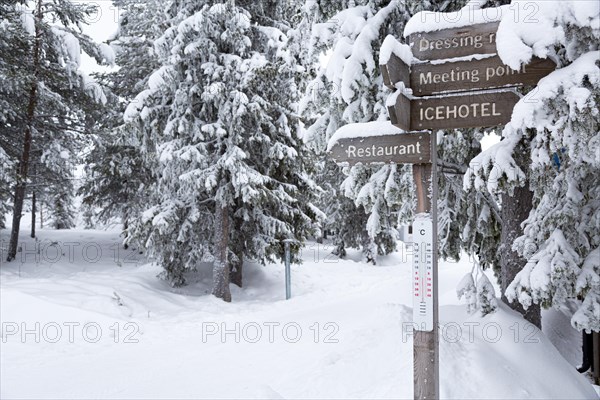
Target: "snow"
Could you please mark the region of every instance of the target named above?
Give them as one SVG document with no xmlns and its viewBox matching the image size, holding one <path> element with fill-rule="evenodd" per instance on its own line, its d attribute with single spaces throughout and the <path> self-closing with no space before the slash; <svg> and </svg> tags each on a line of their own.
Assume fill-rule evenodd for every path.
<svg viewBox="0 0 600 400">
<path fill-rule="evenodd" d="M 109 45 L 105 43 L 101 43 L 99 46 L 100 54 L 101 54 L 103 59 L 103 63 L 107 65 L 114 66 L 116 57 L 115 53 L 112 47 Z"/>
<path fill-rule="evenodd" d="M 597 86 L 600 82 L 600 70 L 595 63 L 600 57 L 600 51 L 593 51 L 583 55 L 567 67 L 558 69 L 538 82 L 537 88 L 521 99 L 514 107 L 511 122 L 505 126 L 503 133 L 505 139 L 481 153 L 472 160 L 464 179 L 466 189 L 472 185 L 479 190 L 485 183 L 492 194 L 498 189 L 498 184 L 501 177 L 507 177 L 509 181 L 516 181 L 523 182 L 525 178 L 523 171 L 517 166 L 511 155 L 514 148 L 520 139 L 520 132 L 527 128 L 533 128 L 539 131 L 547 130 L 560 138 L 559 127 L 553 117 L 550 110 L 539 106 L 540 103 L 557 97 L 563 88 L 569 88 L 565 95 L 575 110 L 591 100 L 592 93 L 587 90 L 580 90 L 580 84 L 586 79 Z M 559 139 L 571 158 L 575 156 L 593 165 L 599 165 L 600 160 L 593 149 L 598 148 L 600 138 L 597 134 L 595 138 L 582 149 L 578 142 L 567 137 Z M 550 155 L 541 148 L 533 150 L 532 157 L 532 165 L 536 166 L 547 162 Z M 487 182 L 482 177 L 487 174 L 487 168 L 491 168 Z M 571 194 L 577 198 L 576 193 Z"/>
<path fill-rule="evenodd" d="M 57 51 L 63 55 L 64 60 L 68 67 L 77 70 L 81 64 L 81 47 L 78 39 L 74 35 L 60 27 L 55 26 L 51 27 L 52 31 L 56 36 L 62 38 L 57 45 Z"/>
<path fill-rule="evenodd" d="M 398 85 L 397 90 L 392 93 L 387 97 L 386 102 L 386 106 L 388 109 L 395 106 L 397 102 L 398 98 L 398 96 L 403 95 L 404 92 L 405 94 L 406 89 L 403 82 L 400 82 L 396 85 Z M 412 95 L 412 90 L 411 93 Z"/>
<path fill-rule="evenodd" d="M 471 313 L 475 311 L 477 307 L 477 299 L 476 294 L 477 290 L 475 284 L 472 273 L 467 273 L 463 278 L 458 284 L 456 288 L 457 297 L 461 300 L 464 296 L 467 307 L 467 312 Z"/>
<path fill-rule="evenodd" d="M 152 90 L 144 90 L 138 94 L 134 100 L 128 105 L 124 113 L 123 119 L 127 123 L 134 121 L 142 111 L 145 106 L 144 104 L 147 98 L 148 98 L 153 94 Z"/>
<path fill-rule="evenodd" d="M 456 12 L 443 13 L 427 11 L 420 12 L 414 15 L 407 23 L 404 30 L 404 38 L 412 34 L 423 32 L 433 32 L 441 30 L 458 28 L 471 25 L 501 21 L 504 17 L 511 16 L 512 11 L 509 5 L 495 8 L 490 8 L 478 9 L 476 6 L 470 5 Z"/>
<path fill-rule="evenodd" d="M 148 80 L 148 86 L 151 91 L 154 92 L 160 91 L 161 87 L 166 86 L 168 81 L 173 73 L 173 67 L 169 66 L 161 66 L 158 70 L 151 74 Z"/>
<path fill-rule="evenodd" d="M 351 250 L 347 259 L 340 261 L 329 254 L 333 246 L 310 243 L 302 251 L 303 265 L 292 267 L 292 300 L 285 301 L 283 265 L 258 266 L 250 263 L 245 270 L 246 288 L 232 287 L 234 302 L 229 305 L 210 296 L 211 270 L 208 266 L 192 277 L 190 286 L 175 291 L 155 277 L 162 269 L 147 263 L 135 249 L 123 250 L 118 231 L 73 230 L 69 231 L 40 230 L 39 235 L 40 255 L 35 251 L 34 240 L 22 235 L 23 250 L 18 261 L 0 267 L 0 306 L 2 327 L 0 391 L 3 398 L 412 398 L 411 257 L 405 246 L 400 252 L 380 259 L 377 268 L 360 262 L 360 252 Z M 469 313 L 456 297 L 455 286 L 471 268 L 470 262 L 440 264 L 441 398 L 469 399 L 502 398 L 587 399 L 598 398 L 592 386 L 560 354 L 546 337 L 501 303 L 497 312 L 485 317 Z M 0 232 L 1 243 L 4 248 L 9 231 Z M 22 340 L 21 327 L 32 330 Z"/>
<path fill-rule="evenodd" d="M 582 361 L 582 334 L 572 327 L 571 320 L 572 314 L 571 307 L 576 309 L 579 305 L 571 301 L 568 306 L 564 306 L 559 309 L 554 309 L 542 310 L 542 323 L 545 334 L 552 342 L 564 358 L 575 368 L 581 365 Z"/>
<path fill-rule="evenodd" d="M 600 290 L 600 248 L 596 248 L 591 251 L 584 261 L 582 268 L 582 272 L 579 276 L 576 283 L 576 289 L 581 290 L 586 287 L 592 288 L 587 294 L 584 300 L 583 306 L 573 315 L 573 324 L 577 327 L 589 327 L 590 315 L 594 316 L 596 321 L 600 319 L 600 297 L 598 294 Z"/>
<path fill-rule="evenodd" d="M 511 6 L 511 13 L 503 17 L 498 29 L 497 40 L 497 47 L 499 55 L 504 63 L 516 70 L 522 65 L 530 61 L 533 56 L 544 58 L 554 56 L 555 46 L 560 43 L 570 34 L 564 30 L 566 25 L 573 25 L 572 29 L 589 27 L 591 36 L 595 36 L 596 44 L 600 38 L 600 7 L 597 2 L 593 2 L 577 0 L 546 0 L 533 3 L 528 0 L 513 0 Z M 590 43 L 590 50 L 594 49 L 593 38 Z M 571 55 L 567 48 L 567 56 Z"/>
<path fill-rule="evenodd" d="M 566 97 L 571 104 L 575 105 L 574 109 L 580 109 L 582 105 L 591 99 L 592 93 L 587 90 L 581 90 L 581 83 L 587 77 L 591 83 L 596 85 L 600 84 L 600 70 L 596 64 L 597 60 L 600 59 L 600 51 L 593 51 L 583 55 L 566 67 L 558 69 L 541 80 L 534 91 L 527 95 L 514 107 L 511 121 L 505 128 L 504 136 L 526 127 L 534 128 L 538 130 L 548 129 L 552 131 L 556 129 L 549 110 L 545 110 L 539 106 L 539 102 L 557 97 L 563 88 L 567 88 Z M 600 162 L 591 153 L 586 161 L 592 163 Z M 533 164 L 538 163 L 537 157 L 534 157 Z M 583 156 L 587 152 L 578 152 Z M 548 113 L 547 116 L 541 113 Z"/>
<path fill-rule="evenodd" d="M 404 44 L 400 43 L 393 35 L 388 35 L 385 39 L 380 49 L 380 65 L 384 65 L 388 63 L 392 54 L 394 54 L 400 58 L 406 65 L 412 65 L 413 61 L 413 57 L 412 52 L 409 45 Z"/>
<path fill-rule="evenodd" d="M 376 62 L 373 58 L 374 50 L 372 44 L 379 38 L 379 33 L 388 17 L 398 6 L 398 0 L 394 0 L 371 16 L 368 6 L 359 6 L 342 11 L 335 15 L 329 22 L 317 24 L 313 27 L 311 42 L 314 46 L 319 45 L 332 44 L 337 34 L 338 38 L 325 68 L 325 76 L 339 91 L 344 102 L 355 107 L 359 107 L 360 99 L 356 97 L 360 85 L 368 86 L 371 79 L 371 72 L 377 69 Z M 345 113 L 351 114 L 352 106 Z"/>
<path fill-rule="evenodd" d="M 16 5 L 17 10 L 21 12 L 21 22 L 24 30 L 31 36 L 35 36 L 35 21 L 31 10 L 27 9 L 27 7 L 23 5 Z"/>
<path fill-rule="evenodd" d="M 85 73 L 81 71 L 79 71 L 84 87 L 86 91 L 96 102 L 106 106 L 107 99 L 103 89 L 101 85 L 99 84 L 92 78 Z"/>
<path fill-rule="evenodd" d="M 327 151 L 330 151 L 337 143 L 340 139 L 357 138 L 365 138 L 374 136 L 391 135 L 403 133 L 405 132 L 403 130 L 392 125 L 390 121 L 373 121 L 375 122 L 348 124 L 342 127 L 335 132 L 328 142 Z"/>
<path fill-rule="evenodd" d="M 579 256 L 569 243 L 560 229 L 556 229 L 541 249 L 529 258 L 525 267 L 518 273 L 513 281 L 508 287 L 505 294 L 509 300 L 519 299 L 525 308 L 529 307 L 533 302 L 540 304 L 562 304 L 568 298 L 574 298 L 575 296 L 571 289 L 564 285 L 552 295 L 549 289 L 551 281 L 558 281 L 562 275 L 571 276 L 578 276 L 579 270 Z M 522 288 L 529 288 L 527 293 Z M 560 282 L 552 282 L 555 284 Z"/>
<path fill-rule="evenodd" d="M 489 0 L 469 0 L 465 6 L 464 5 L 463 9 L 470 10 L 476 10 L 480 9 L 487 4 Z"/>
<path fill-rule="evenodd" d="M 464 189 L 467 190 L 472 187 L 474 187 L 479 190 L 485 186 L 490 193 L 495 193 L 498 189 L 499 183 L 503 177 L 514 182 L 524 182 L 526 178 L 525 174 L 518 166 L 512 157 L 513 151 L 521 138 L 517 136 L 513 136 L 505 139 L 482 152 L 471 160 L 469 167 L 464 176 Z M 487 181 L 484 177 L 487 176 Z"/>
</svg>

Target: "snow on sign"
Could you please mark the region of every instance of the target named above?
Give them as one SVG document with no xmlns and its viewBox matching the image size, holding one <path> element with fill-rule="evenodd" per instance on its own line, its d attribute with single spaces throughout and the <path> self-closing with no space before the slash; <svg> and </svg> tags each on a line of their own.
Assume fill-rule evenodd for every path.
<svg viewBox="0 0 600 400">
<path fill-rule="evenodd" d="M 513 109 L 520 98 L 515 92 L 508 90 L 460 94 L 440 97 L 429 97 L 409 99 L 400 93 L 396 93 L 388 104 L 388 110 L 393 124 L 404 130 L 442 129 L 452 129 L 482 127 L 489 127 L 506 124 L 510 121 Z"/>
<path fill-rule="evenodd" d="M 402 133 L 391 135 L 387 135 L 363 137 L 347 138 L 337 140 L 330 150 L 331 157 L 338 163 L 351 165 L 360 164 L 381 164 L 386 163 L 409 164 L 425 164 L 431 162 L 431 135 L 427 132 L 418 132 L 416 133 Z"/>
<path fill-rule="evenodd" d="M 427 96 L 447 92 L 455 92 L 482 89 L 489 89 L 516 86 L 525 86 L 537 84 L 539 80 L 554 71 L 556 67 L 556 63 L 548 59 L 542 59 L 534 57 L 532 61 L 517 71 L 504 64 L 498 56 L 492 56 L 476 60 L 450 62 L 441 64 L 421 63 L 408 66 L 398 57 L 390 57 L 389 65 L 382 69 L 385 84 L 392 89 L 397 82 L 404 82 L 406 87 L 412 88 L 414 96 Z"/>
<path fill-rule="evenodd" d="M 431 217 L 425 218 L 416 218 L 413 224 L 413 243 L 414 247 L 413 256 L 413 322 L 415 325 L 415 329 L 422 331 L 433 331 L 434 299 L 434 281 L 433 234 L 433 225 Z"/>
<path fill-rule="evenodd" d="M 433 32 L 424 32 L 411 34 L 408 39 L 409 44 L 412 50 L 414 57 L 420 60 L 434 60 L 455 58 L 479 54 L 492 54 L 496 53 L 496 34 L 499 24 L 498 22 L 490 22 L 457 28 L 440 30 Z"/>
</svg>

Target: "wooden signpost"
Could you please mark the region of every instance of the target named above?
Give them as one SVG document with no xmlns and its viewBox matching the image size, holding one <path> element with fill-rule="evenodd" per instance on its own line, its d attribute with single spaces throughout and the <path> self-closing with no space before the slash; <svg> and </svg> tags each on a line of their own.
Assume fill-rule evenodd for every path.
<svg viewBox="0 0 600 400">
<path fill-rule="evenodd" d="M 345 165 L 393 163 L 413 164 L 417 201 L 416 217 L 413 226 L 414 253 L 413 258 L 413 301 L 414 399 L 439 399 L 439 352 L 437 287 L 438 283 L 437 196 L 437 150 L 435 136 L 422 130 L 454 129 L 503 125 L 510 121 L 513 108 L 520 96 L 505 87 L 533 85 L 556 68 L 555 62 L 535 58 L 521 70 L 515 71 L 504 65 L 496 53 L 496 36 L 498 21 L 453 29 L 411 34 L 408 40 L 415 58 L 421 61 L 442 60 L 447 61 L 421 62 L 408 66 L 394 53 L 381 68 L 384 84 L 394 90 L 401 81 L 406 89 L 412 89 L 412 94 L 399 90 L 387 102 L 391 123 L 407 132 L 416 131 L 421 132 L 342 139 L 332 147 L 331 155 L 337 162 Z M 469 60 L 456 58 L 474 56 Z"/>
</svg>

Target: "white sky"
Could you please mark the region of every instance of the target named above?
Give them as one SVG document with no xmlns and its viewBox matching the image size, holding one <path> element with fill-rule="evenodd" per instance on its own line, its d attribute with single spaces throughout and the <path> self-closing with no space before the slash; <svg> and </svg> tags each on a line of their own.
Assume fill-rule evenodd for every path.
<svg viewBox="0 0 600 400">
<path fill-rule="evenodd" d="M 116 7 L 113 5 L 111 0 L 93 0 L 89 1 L 83 0 L 78 0 L 74 3 L 86 3 L 98 5 L 97 13 L 87 18 L 88 25 L 82 24 L 84 33 L 88 34 L 95 42 L 104 42 L 113 36 L 117 29 L 118 25 L 118 17 L 119 13 Z M 99 66 L 94 60 L 85 54 L 83 54 L 81 68 L 85 73 L 98 72 L 108 69 L 108 67 Z"/>
<path fill-rule="evenodd" d="M 500 142 L 501 138 L 498 133 L 489 133 L 491 134 L 486 134 L 482 140 L 481 141 L 482 150 L 484 151 L 488 149 L 495 144 L 499 142 Z"/>
</svg>

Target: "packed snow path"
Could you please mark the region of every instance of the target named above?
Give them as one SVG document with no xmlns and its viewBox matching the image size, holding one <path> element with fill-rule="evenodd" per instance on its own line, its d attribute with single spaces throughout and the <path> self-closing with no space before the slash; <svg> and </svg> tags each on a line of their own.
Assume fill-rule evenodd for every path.
<svg viewBox="0 0 600 400">
<path fill-rule="evenodd" d="M 121 250 L 118 233 L 86 230 L 40 231 L 39 254 L 33 239 L 22 236 L 23 250 L 12 264 L 1 263 L 1 398 L 412 398 L 411 281 L 411 255 L 401 252 L 381 259 L 378 267 L 360 263 L 358 253 L 351 253 L 348 260 L 340 261 L 329 255 L 331 248 L 312 243 L 303 250 L 304 265 L 292 267 L 292 299 L 285 302 L 284 269 L 282 265 L 246 267 L 244 289 L 233 288 L 233 303 L 227 304 L 210 296 L 210 269 L 191 278 L 191 285 L 180 290 L 172 289 L 156 278 L 161 268 L 148 264 L 135 249 Z M 504 306 L 491 316 L 469 315 L 456 298 L 456 285 L 472 266 L 467 262 L 440 264 L 441 377 L 442 398 L 595 399 L 594 388 L 559 353 L 546 337 Z M 1 246 L 6 246 L 8 231 L 0 232 Z"/>
</svg>

